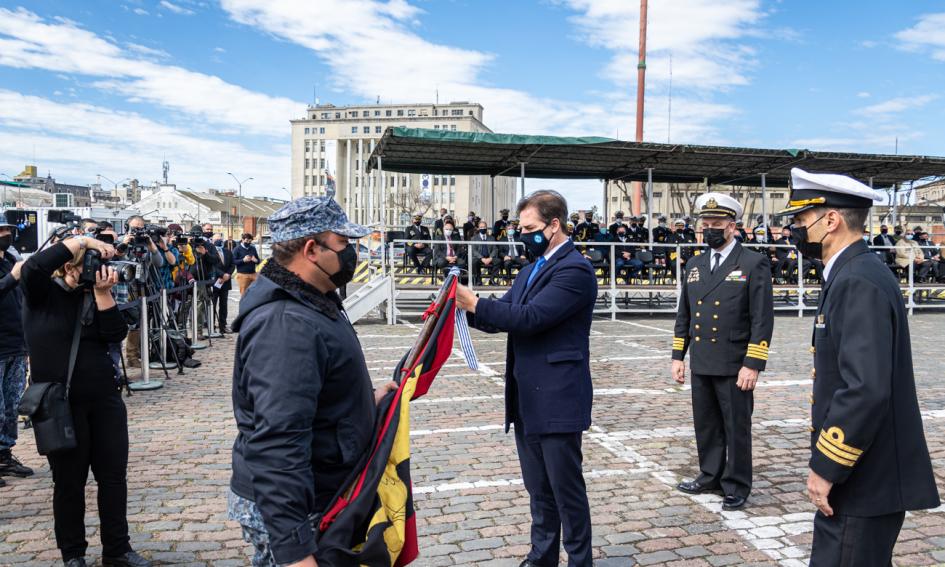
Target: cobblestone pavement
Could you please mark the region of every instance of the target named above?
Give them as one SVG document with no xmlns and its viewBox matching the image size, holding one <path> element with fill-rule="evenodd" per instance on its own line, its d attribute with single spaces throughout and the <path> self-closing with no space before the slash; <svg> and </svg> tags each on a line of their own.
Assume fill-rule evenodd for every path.
<svg viewBox="0 0 945 567">
<path fill-rule="evenodd" d="M 812 510 L 804 495 L 808 441 L 811 318 L 778 317 L 769 366 L 757 390 L 754 420 L 754 490 L 746 510 L 722 513 L 719 496 L 685 496 L 672 488 L 680 478 L 690 478 L 696 468 L 689 388 L 675 386 L 668 377 L 672 322 L 669 318 L 599 319 L 593 325 L 594 427 L 584 437 L 585 468 L 594 524 L 594 548 L 598 567 L 634 565 L 805 565 L 811 539 Z M 479 373 L 467 370 L 458 355 L 449 360 L 430 393 L 413 406 L 412 458 L 422 557 L 416 565 L 517 565 L 528 551 L 528 503 L 520 479 L 513 439 L 502 432 L 502 376 L 506 339 L 473 332 L 477 351 L 484 364 Z M 248 552 L 235 525 L 225 519 L 225 496 L 229 473 L 229 448 L 234 435 L 230 398 L 233 339 L 223 339 L 197 354 L 205 366 L 172 378 L 162 390 L 138 393 L 128 399 L 131 434 L 128 510 L 134 548 L 165 565 L 247 565 Z M 0 565 L 52 565 L 59 559 L 52 534 L 51 481 L 48 464 L 35 454 L 31 431 L 23 432 L 16 454 L 38 472 L 32 479 L 10 479 L 0 493 Z M 925 313 L 911 319 L 919 394 L 940 490 L 945 493 L 945 386 L 941 369 L 941 344 L 945 315 Z M 897 565 L 945 564 L 945 509 L 908 515 L 896 552 Z M 374 379 L 386 379 L 417 333 L 416 325 L 359 324 L 358 328 Z M 100 557 L 94 490 L 89 490 L 87 509 L 90 560 Z"/>
</svg>

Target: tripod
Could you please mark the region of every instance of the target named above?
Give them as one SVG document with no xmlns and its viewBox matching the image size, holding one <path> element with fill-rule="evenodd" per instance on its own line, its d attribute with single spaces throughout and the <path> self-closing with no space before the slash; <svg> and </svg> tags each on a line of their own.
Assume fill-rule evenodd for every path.
<svg viewBox="0 0 945 567">
<path fill-rule="evenodd" d="M 167 370 L 167 360 L 166 349 L 168 336 L 180 337 L 181 333 L 175 318 L 171 316 L 167 308 L 166 292 L 163 288 L 163 282 L 157 268 L 149 264 L 150 277 L 144 282 L 146 297 L 149 302 L 153 295 L 160 295 L 161 305 L 155 312 L 156 328 L 151 331 L 149 338 L 149 345 L 154 344 L 161 360 L 152 363 L 152 368 L 160 368 L 164 370 L 165 377 L 169 378 Z M 179 374 L 183 374 L 183 362 L 180 358 L 176 348 L 171 348 L 172 355 Z M 158 301 L 157 297 L 152 301 Z"/>
</svg>

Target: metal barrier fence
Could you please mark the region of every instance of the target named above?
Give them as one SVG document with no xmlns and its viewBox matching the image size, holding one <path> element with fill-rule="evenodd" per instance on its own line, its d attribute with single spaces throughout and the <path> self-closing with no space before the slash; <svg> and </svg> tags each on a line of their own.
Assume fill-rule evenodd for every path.
<svg viewBox="0 0 945 567">
<path fill-rule="evenodd" d="M 613 320 L 620 313 L 673 313 L 677 312 L 680 284 L 675 275 L 682 272 L 684 256 L 703 254 L 706 248 L 704 244 L 662 244 L 607 242 L 574 243 L 580 249 L 594 249 L 600 252 L 599 262 L 592 262 L 598 276 L 599 291 L 594 313 L 600 315 L 610 314 Z M 406 254 L 395 256 L 395 246 L 402 245 L 406 250 L 410 241 L 394 240 L 388 244 L 387 263 L 381 270 L 390 276 L 388 322 L 395 325 L 399 316 L 414 316 L 423 313 L 438 288 L 436 268 L 431 266 L 431 273 L 419 274 L 414 271 Z M 799 318 L 807 311 L 816 310 L 822 283 L 811 275 L 817 272 L 816 264 L 806 259 L 793 245 L 744 243 L 744 247 L 762 252 L 768 257 L 773 250 L 788 249 L 796 263 L 796 281 L 789 283 L 775 281 L 773 287 L 776 311 L 797 312 Z M 911 262 L 905 267 L 892 269 L 898 278 L 909 315 L 916 309 L 945 306 L 945 283 L 916 283 L 915 263 Z M 498 282 L 485 275 L 482 281 L 489 280 L 489 285 L 477 285 L 470 268 L 474 247 L 483 245 L 482 241 L 450 241 L 451 246 L 466 248 L 466 267 L 462 282 L 481 296 L 490 297 L 503 295 L 511 285 L 511 277 L 497 278 Z M 618 247 L 650 252 L 653 260 L 647 262 L 636 278 L 627 277 L 628 283 L 618 284 L 613 270 Z M 434 245 L 448 243 L 444 240 L 423 241 L 432 260 Z M 896 247 L 871 246 L 875 253 L 895 253 Z M 508 249 L 510 242 L 500 241 L 486 244 Z M 359 271 L 369 272 L 363 265 Z M 655 261 L 664 258 L 664 264 Z"/>
</svg>

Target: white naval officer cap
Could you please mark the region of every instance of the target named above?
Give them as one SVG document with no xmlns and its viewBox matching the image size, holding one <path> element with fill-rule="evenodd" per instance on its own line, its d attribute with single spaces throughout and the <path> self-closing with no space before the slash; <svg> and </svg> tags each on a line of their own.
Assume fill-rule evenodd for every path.
<svg viewBox="0 0 945 567">
<path fill-rule="evenodd" d="M 697 198 L 695 205 L 700 217 L 721 217 L 733 220 L 739 219 L 743 213 L 743 207 L 737 200 L 725 194 L 713 192 L 709 192 L 704 194 Z"/>
<path fill-rule="evenodd" d="M 839 174 L 817 173 L 808 172 L 798 168 L 792 168 L 792 191 L 787 208 L 779 212 L 779 216 L 795 214 L 816 207 L 859 208 L 869 208 L 877 201 L 882 201 L 884 197 L 881 193 L 874 190 L 867 185 L 851 177 Z"/>
</svg>

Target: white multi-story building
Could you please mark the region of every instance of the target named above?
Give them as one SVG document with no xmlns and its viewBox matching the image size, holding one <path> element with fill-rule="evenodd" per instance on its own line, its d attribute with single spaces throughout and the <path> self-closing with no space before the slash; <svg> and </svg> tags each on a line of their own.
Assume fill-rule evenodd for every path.
<svg viewBox="0 0 945 567">
<path fill-rule="evenodd" d="M 376 170 L 366 174 L 364 165 L 387 127 L 401 127 L 470 132 L 492 132 L 483 122 L 483 107 L 477 103 L 454 102 L 447 104 L 362 105 L 337 107 L 331 104 L 309 105 L 305 118 L 291 121 L 292 137 L 291 193 L 293 198 L 309 195 L 324 195 L 331 175 L 336 187 L 335 198 L 354 221 L 366 224 L 381 222 L 382 210 L 381 190 L 387 188 L 387 226 L 408 225 L 411 215 L 419 213 L 429 218 L 437 216 L 439 210 L 444 207 L 458 219 L 464 219 L 471 210 L 491 224 L 501 208 L 513 209 L 517 198 L 515 177 L 459 176 L 383 172 L 384 180 Z"/>
</svg>

